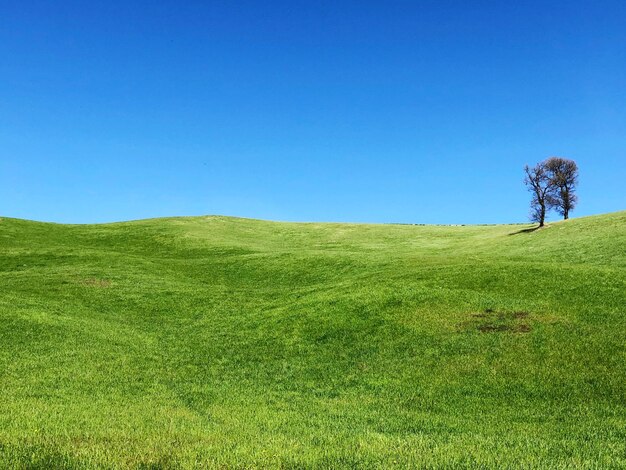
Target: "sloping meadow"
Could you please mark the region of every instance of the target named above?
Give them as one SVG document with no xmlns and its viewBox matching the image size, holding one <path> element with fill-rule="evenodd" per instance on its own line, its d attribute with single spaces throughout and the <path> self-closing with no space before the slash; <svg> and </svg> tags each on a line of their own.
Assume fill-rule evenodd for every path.
<svg viewBox="0 0 626 470">
<path fill-rule="evenodd" d="M 280 223 L 222 217 L 171 218 L 102 225 L 57 225 L 2 218 L 0 228 L 0 467 L 127 468 L 408 467 L 606 468 L 626 465 L 626 212 L 553 223 L 539 231 L 523 225 L 475 226 L 435 226 Z"/>
</svg>

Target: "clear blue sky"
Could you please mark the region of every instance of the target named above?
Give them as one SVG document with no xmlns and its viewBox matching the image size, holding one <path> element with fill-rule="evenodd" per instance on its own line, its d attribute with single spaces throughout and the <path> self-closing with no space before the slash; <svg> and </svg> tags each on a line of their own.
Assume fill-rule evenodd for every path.
<svg viewBox="0 0 626 470">
<path fill-rule="evenodd" d="M 580 165 L 580 204 L 573 217 L 626 209 L 626 1 L 298 1 L 0 1 L 0 215 L 60 222 L 97 222 L 177 215 L 219 214 L 282 220 L 438 223 L 494 223 L 527 221 L 529 196 L 522 184 L 522 167 L 552 155 L 571 157 Z"/>
</svg>

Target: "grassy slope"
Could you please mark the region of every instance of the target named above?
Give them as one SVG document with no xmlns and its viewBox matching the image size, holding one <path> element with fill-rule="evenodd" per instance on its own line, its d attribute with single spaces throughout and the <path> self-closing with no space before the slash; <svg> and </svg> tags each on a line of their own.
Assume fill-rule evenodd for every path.
<svg viewBox="0 0 626 470">
<path fill-rule="evenodd" d="M 66 226 L 2 218 L 0 228 L 0 466 L 138 467 L 210 466 L 459 466 L 626 467 L 626 212 L 555 223 L 541 231 L 516 233 L 524 226 L 469 226 L 461 227 L 277 223 L 219 217 L 175 218 L 102 225 Z"/>
</svg>

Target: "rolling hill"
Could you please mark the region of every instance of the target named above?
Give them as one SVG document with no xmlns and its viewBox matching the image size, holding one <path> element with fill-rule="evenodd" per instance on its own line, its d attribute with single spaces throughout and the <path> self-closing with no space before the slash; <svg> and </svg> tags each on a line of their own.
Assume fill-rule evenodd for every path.
<svg viewBox="0 0 626 470">
<path fill-rule="evenodd" d="M 215 216 L 159 219 L 99 225 L 64 225 L 5 218 L 0 219 L 0 468 L 191 468 L 485 467 L 490 468 L 626 468 L 626 211 L 553 223 L 538 231 L 527 225 L 443 226 L 283 223 Z"/>
</svg>

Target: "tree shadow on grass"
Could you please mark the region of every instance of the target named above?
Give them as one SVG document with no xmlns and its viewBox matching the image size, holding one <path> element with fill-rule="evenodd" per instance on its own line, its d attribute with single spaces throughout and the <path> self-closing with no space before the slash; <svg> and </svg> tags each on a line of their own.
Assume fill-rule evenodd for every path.
<svg viewBox="0 0 626 470">
<path fill-rule="evenodd" d="M 519 230 L 508 234 L 509 236 L 514 235 L 525 233 L 531 233 L 537 230 L 542 227 L 536 226 L 534 227 L 532 227 Z"/>
</svg>

